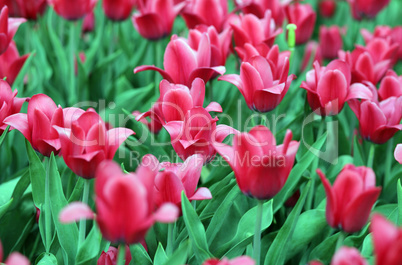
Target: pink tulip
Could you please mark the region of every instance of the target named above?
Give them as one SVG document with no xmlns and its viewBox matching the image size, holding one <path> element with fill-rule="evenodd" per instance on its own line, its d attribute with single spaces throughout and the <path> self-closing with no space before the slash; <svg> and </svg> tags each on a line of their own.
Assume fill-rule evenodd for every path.
<svg viewBox="0 0 402 265">
<path fill-rule="evenodd" d="M 363 258 L 357 249 L 351 247 L 347 247 L 343 246 L 338 250 L 337 251 L 333 257 L 331 262 L 330 265 L 368 265 L 367 261 Z M 322 265 L 324 264 L 318 261 L 313 261 L 308 263 L 310 264 L 308 265 Z"/>
<path fill-rule="evenodd" d="M 30 263 L 28 259 L 26 257 L 19 253 L 15 252 L 12 252 L 4 262 L 4 264 L 9 265 L 30 265 Z M 2 263 L 3 259 L 3 249 L 1 241 L 0 243 L 0 263 Z"/>
<path fill-rule="evenodd" d="M 159 168 L 159 163 L 155 157 L 151 155 L 146 155 L 143 159 L 142 163 L 137 169 L 135 173 L 124 174 L 118 164 L 112 161 L 105 161 L 100 165 L 96 171 L 95 191 L 96 219 L 97 223 L 104 238 L 114 243 L 122 243 L 131 244 L 143 242 L 146 233 L 155 222 L 162 222 L 167 223 L 174 222 L 179 214 L 179 210 L 174 204 L 166 203 L 159 207 L 156 206 L 154 199 L 155 188 L 154 187 L 154 181 Z M 86 218 L 93 218 L 94 214 L 90 215 L 91 209 L 86 205 L 77 201 L 63 209 L 59 216 L 60 221 L 64 223 L 74 222 Z"/>
<path fill-rule="evenodd" d="M 323 0 L 319 1 L 319 11 L 321 16 L 329 18 L 333 16 L 335 14 L 336 8 L 337 5 L 336 0 Z"/>
<path fill-rule="evenodd" d="M 296 44 L 303 44 L 310 40 L 313 32 L 316 19 L 316 14 L 312 8 L 310 4 L 300 4 L 297 0 L 296 3 L 292 5 L 288 5 L 285 7 L 285 11 L 288 22 L 297 25 L 296 34 Z"/>
<path fill-rule="evenodd" d="M 322 56 L 326 59 L 333 59 L 337 57 L 338 53 L 338 51 L 342 49 L 343 44 L 342 35 L 346 34 L 346 29 L 344 28 L 340 28 L 337 26 L 333 26 L 329 27 L 321 26 L 320 28 L 319 35 L 320 49 L 322 53 Z"/>
<path fill-rule="evenodd" d="M 256 15 L 250 14 L 240 15 L 237 20 L 233 20 L 230 24 L 233 30 L 235 45 L 238 47 L 243 47 L 246 43 L 250 43 L 254 46 L 264 43 L 269 46 L 272 46 L 275 40 L 276 36 L 283 31 L 280 29 L 276 29 L 275 23 L 272 18 L 271 11 L 267 10 L 264 17 L 260 20 Z"/>
<path fill-rule="evenodd" d="M 196 189 L 200 178 L 203 165 L 203 158 L 197 155 L 193 155 L 186 159 L 185 163 L 179 163 L 173 164 L 169 162 L 164 162 L 160 164 L 160 170 L 155 179 L 155 187 L 156 191 L 155 196 L 155 200 L 158 207 L 168 202 L 175 204 L 180 210 L 181 206 L 181 194 L 183 191 L 190 201 L 195 200 L 202 200 L 211 199 L 212 197 L 211 193 L 208 188 L 203 187 Z"/>
<path fill-rule="evenodd" d="M 337 115 L 343 108 L 346 101 L 357 98 L 367 99 L 371 99 L 373 96 L 372 92 L 365 86 L 361 84 L 355 84 L 350 87 L 351 77 L 350 68 L 348 64 L 340 60 L 334 60 L 325 67 L 321 67 L 316 61 L 314 64 L 314 70 L 309 71 L 306 76 L 306 81 L 302 82 L 301 87 L 307 90 L 307 99 L 312 110 L 319 115 L 328 116 Z"/>
<path fill-rule="evenodd" d="M 376 17 L 377 14 L 388 5 L 390 1 L 388 0 L 348 0 L 348 1 L 350 5 L 353 17 L 357 20 L 361 20 L 366 17 L 368 18 L 372 18 Z"/>
<path fill-rule="evenodd" d="M 8 48 L 4 53 L 0 55 L 0 78 L 3 79 L 6 77 L 6 81 L 11 85 L 13 84 L 23 66 L 24 66 L 25 62 L 29 56 L 29 54 L 20 57 L 15 43 L 12 41 L 8 47 Z"/>
<path fill-rule="evenodd" d="M 262 200 L 273 198 L 283 187 L 293 166 L 296 154 L 300 143 L 292 140 L 292 133 L 289 129 L 285 136 L 283 144 L 277 146 L 275 138 L 269 129 L 261 125 L 253 128 L 247 133 L 236 134 L 233 139 L 233 146 L 229 146 L 224 144 L 214 143 L 214 146 L 217 151 L 229 164 L 233 170 L 240 190 L 246 195 L 252 197 Z"/>
<path fill-rule="evenodd" d="M 282 25 L 285 18 L 284 5 L 281 0 L 249 0 L 245 1 L 236 1 L 236 3 L 243 13 L 248 14 L 250 13 L 253 14 L 259 18 L 263 18 L 265 14 L 266 10 L 271 10 L 273 19 L 275 20 L 276 25 L 280 26 Z"/>
<path fill-rule="evenodd" d="M 329 225 L 334 228 L 339 228 L 348 233 L 353 233 L 361 230 L 368 220 L 371 210 L 381 191 L 381 188 L 375 186 L 376 179 L 373 169 L 366 167 L 356 167 L 353 165 L 346 165 L 337 177 L 332 187 L 327 179 L 320 169 L 317 169 L 317 172 L 320 177 L 326 192 L 327 197 L 326 214 L 326 218 Z"/>
<path fill-rule="evenodd" d="M 71 20 L 74 21 L 83 18 L 83 17 L 91 12 L 95 6 L 97 2 L 97 0 L 48 0 L 49 5 L 52 6 L 57 14 L 67 20 Z"/>
<path fill-rule="evenodd" d="M 131 135 L 135 133 L 132 130 L 124 128 L 119 128 L 107 129 L 105 123 L 97 113 L 92 108 L 83 113 L 75 120 L 71 121 L 71 128 L 63 128 L 61 125 L 53 126 L 58 133 L 62 150 L 61 154 L 67 166 L 76 174 L 81 177 L 89 179 L 95 177 L 95 172 L 99 164 L 104 160 L 112 160 L 119 146 Z"/>
<path fill-rule="evenodd" d="M 15 34 L 19 27 L 22 23 L 26 22 L 26 19 L 20 18 L 9 18 L 8 15 L 8 7 L 6 6 L 1 9 L 0 16 L 0 54 L 3 54 L 8 48 Z"/>
<path fill-rule="evenodd" d="M 138 1 L 138 13 L 135 13 L 132 18 L 133 23 L 136 29 L 143 37 L 148 39 L 153 40 L 159 39 L 169 35 L 172 29 L 174 21 L 176 17 L 184 7 L 185 2 L 175 4 L 173 0 L 148 0 L 146 1 Z"/>
<path fill-rule="evenodd" d="M 360 127 L 360 133 L 363 138 L 377 144 L 382 144 L 388 141 L 394 134 L 402 129 L 402 124 L 400 124 L 402 117 L 402 96 L 400 97 L 391 97 L 380 102 L 364 100 L 363 101 L 353 100 L 349 102 L 349 105 L 359 121 Z"/>
<path fill-rule="evenodd" d="M 228 0 L 192 0 L 187 3 L 185 8 L 182 13 L 182 15 L 189 29 L 192 29 L 199 25 L 214 26 L 217 31 L 220 32 L 224 30 L 227 19 L 229 15 L 228 12 Z"/>
<path fill-rule="evenodd" d="M 216 152 L 212 144 L 214 142 L 222 142 L 228 135 L 236 132 L 236 130 L 226 125 L 216 125 L 218 118 L 212 118 L 206 109 L 199 107 L 195 107 L 186 113 L 183 121 L 171 121 L 164 125 L 164 127 L 170 135 L 172 144 L 174 149 L 181 159 L 184 160 L 193 155 L 198 154 L 203 157 L 204 164 L 210 162 L 215 156 Z"/>
<path fill-rule="evenodd" d="M 164 66 L 165 70 L 163 70 L 154 66 L 139 66 L 134 69 L 134 73 L 141 72 L 147 70 L 152 70 L 156 71 L 162 75 L 162 77 L 171 83 L 178 84 L 182 84 L 188 87 L 190 87 L 195 78 L 201 78 L 205 83 L 215 75 L 218 74 L 222 75 L 225 71 L 225 66 L 211 66 L 211 56 L 212 52 L 210 39 L 207 33 L 203 33 L 197 50 L 192 49 L 186 41 L 173 35 L 165 51 L 164 58 Z"/>
<path fill-rule="evenodd" d="M 160 96 L 157 102 L 152 106 L 150 110 L 140 115 L 136 116 L 136 120 L 140 121 L 147 117 L 151 118 L 151 131 L 155 132 L 154 128 L 160 128 L 168 122 L 173 121 L 182 121 L 188 111 L 196 107 L 202 107 L 204 102 L 205 92 L 205 84 L 203 80 L 197 77 L 192 84 L 191 89 L 183 85 L 177 85 L 169 83 L 166 79 L 160 82 Z M 213 111 L 216 112 L 222 112 L 221 106 L 215 102 L 211 102 L 205 109 L 209 112 Z"/>
<path fill-rule="evenodd" d="M 114 21 L 123 21 L 130 17 L 131 13 L 136 1 L 134 0 L 103 0 L 102 4 L 103 10 L 106 16 L 110 19 Z"/>
<path fill-rule="evenodd" d="M 240 75 L 235 74 L 225 75 L 219 78 L 218 80 L 223 80 L 231 83 L 238 87 L 238 88 L 244 97 L 247 104 L 250 109 L 260 112 L 269 112 L 279 105 L 290 87 L 291 81 L 296 77 L 293 75 L 288 76 L 289 68 L 289 62 L 287 57 L 281 68 L 276 68 L 279 66 L 271 66 L 268 60 L 261 56 L 253 56 L 249 62 L 242 62 L 240 69 Z M 280 77 L 274 75 L 274 73 L 280 73 Z"/>
<path fill-rule="evenodd" d="M 398 57 L 401 61 L 402 57 L 402 26 L 397 26 L 393 28 L 391 28 L 388 26 L 377 26 L 375 29 L 373 34 L 369 32 L 369 31 L 365 29 L 361 29 L 361 33 L 367 45 L 370 41 L 376 38 L 382 38 L 390 41 L 394 44 L 398 44 L 399 49 L 398 52 Z"/>
<path fill-rule="evenodd" d="M 397 227 L 382 216 L 378 214 L 375 214 L 372 219 L 370 229 L 372 236 L 372 240 L 374 245 L 375 261 L 375 265 L 401 265 L 402 255 L 401 247 L 402 245 L 402 229 Z"/>
<path fill-rule="evenodd" d="M 116 265 L 117 263 L 118 249 L 112 246 L 110 246 L 107 252 L 103 251 L 102 252 L 97 262 L 97 265 Z M 129 246 L 126 245 L 125 248 L 126 253 L 125 258 L 125 265 L 129 265 L 130 261 L 131 263 L 132 257 L 130 251 Z"/>
<path fill-rule="evenodd" d="M 12 115 L 20 112 L 23 103 L 28 101 L 30 99 L 26 98 L 17 98 L 16 96 L 18 92 L 17 90 L 12 91 L 11 87 L 9 85 L 6 81 L 2 80 L 0 80 L 0 137 L 8 125 L 4 123 L 4 120 L 8 117 Z M 13 127 L 10 128 L 13 129 Z"/>
<path fill-rule="evenodd" d="M 379 99 L 384 100 L 391 97 L 398 97 L 402 96 L 402 76 L 397 76 L 397 75 L 393 70 L 389 70 L 386 75 L 382 80 L 378 91 Z"/>
<path fill-rule="evenodd" d="M 302 62 L 300 67 L 300 71 L 302 72 L 306 70 L 308 66 L 314 65 L 312 64 L 317 61 L 318 65 L 322 65 L 324 60 L 320 46 L 316 41 L 309 41 L 306 45 Z"/>
<path fill-rule="evenodd" d="M 395 149 L 394 154 L 395 159 L 399 162 L 398 163 L 402 164 L 402 144 L 398 144 Z"/>
<path fill-rule="evenodd" d="M 242 256 L 229 260 L 226 257 L 221 260 L 215 258 L 206 260 L 202 265 L 255 265 L 255 261 L 251 258 L 246 256 Z"/>
</svg>

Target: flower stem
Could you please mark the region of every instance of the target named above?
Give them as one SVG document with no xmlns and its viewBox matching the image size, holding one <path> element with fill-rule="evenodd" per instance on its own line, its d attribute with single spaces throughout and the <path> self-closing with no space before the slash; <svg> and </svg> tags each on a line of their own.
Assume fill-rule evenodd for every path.
<svg viewBox="0 0 402 265">
<path fill-rule="evenodd" d="M 50 159 L 46 159 L 45 161 L 47 160 L 46 170 L 45 183 L 45 211 L 44 215 L 45 221 L 45 231 L 46 253 L 50 253 L 51 242 L 52 238 L 51 231 L 51 216 L 50 195 L 50 185 L 49 181 L 50 175 L 49 177 L 50 169 Z"/>
<path fill-rule="evenodd" d="M 174 222 L 172 223 L 168 223 L 168 230 L 167 245 L 166 252 L 169 257 L 173 252 L 174 250 L 174 228 L 175 224 Z"/>
<path fill-rule="evenodd" d="M 338 239 L 336 245 L 336 250 L 337 250 L 342 246 L 345 239 L 345 232 L 341 231 L 339 233 Z"/>
<path fill-rule="evenodd" d="M 256 265 L 260 265 L 260 261 L 261 243 L 261 230 L 262 220 L 263 208 L 263 204 L 264 202 L 260 200 L 258 200 L 257 209 L 256 223 L 255 227 L 254 240 L 254 258 L 256 262 Z"/>
<path fill-rule="evenodd" d="M 125 259 L 125 245 L 123 244 L 121 244 L 118 249 L 118 252 L 116 265 L 124 265 Z"/>
<path fill-rule="evenodd" d="M 367 162 L 367 167 L 371 168 L 373 167 L 373 163 L 375 151 L 375 144 L 373 143 L 371 143 L 370 147 L 369 154 Z"/>
<path fill-rule="evenodd" d="M 70 59 L 70 81 L 69 86 L 70 84 L 69 91 L 70 98 L 71 100 L 70 105 L 77 103 L 78 99 L 77 94 L 76 84 L 75 73 L 75 63 L 76 43 L 76 36 L 77 32 L 76 32 L 78 27 L 76 23 L 75 22 L 71 22 L 69 26 L 70 26 L 69 39 L 69 49 L 70 55 L 69 53 Z"/>
<path fill-rule="evenodd" d="M 86 221 L 85 219 L 81 219 L 79 223 L 79 244 L 81 244 L 84 242 L 86 233 Z M 89 193 L 90 181 L 89 179 L 85 179 L 83 192 L 82 201 L 84 204 L 88 204 Z"/>
<path fill-rule="evenodd" d="M 388 141 L 387 146 L 386 156 L 385 165 L 385 170 L 383 182 L 383 187 L 385 187 L 388 183 L 388 182 L 391 177 L 391 170 L 392 162 L 394 158 L 394 154 L 393 149 L 394 148 L 393 143 L 393 138 L 392 138 Z"/>
</svg>

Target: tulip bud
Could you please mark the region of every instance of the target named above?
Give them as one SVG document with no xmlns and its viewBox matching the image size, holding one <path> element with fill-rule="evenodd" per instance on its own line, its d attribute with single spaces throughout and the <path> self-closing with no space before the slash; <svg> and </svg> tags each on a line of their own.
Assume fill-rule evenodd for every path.
<svg viewBox="0 0 402 265">
<path fill-rule="evenodd" d="M 287 5 L 285 8 L 285 12 L 289 23 L 297 25 L 296 34 L 296 44 L 298 45 L 306 43 L 311 37 L 313 32 L 316 19 L 316 15 L 314 11 L 311 6 L 312 5 L 306 4 L 301 4 L 298 2 L 292 5 Z"/>
<path fill-rule="evenodd" d="M 321 0 L 319 3 L 319 9 L 321 16 L 329 18 L 333 16 L 336 10 L 336 7 L 337 5 L 335 0 Z"/>
<path fill-rule="evenodd" d="M 102 5 L 105 15 L 110 19 L 114 21 L 122 21 L 126 20 L 130 16 L 135 3 L 135 0 L 103 0 Z"/>
<path fill-rule="evenodd" d="M 51 5 L 52 6 L 57 14 L 67 20 L 75 21 L 76 20 L 83 18 L 83 17 L 91 12 L 95 6 L 97 2 L 97 0 L 48 0 L 50 6 Z"/>
</svg>

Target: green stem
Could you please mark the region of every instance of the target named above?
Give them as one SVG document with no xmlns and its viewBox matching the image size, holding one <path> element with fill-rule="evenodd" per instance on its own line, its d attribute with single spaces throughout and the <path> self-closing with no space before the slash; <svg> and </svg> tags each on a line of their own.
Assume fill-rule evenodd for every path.
<svg viewBox="0 0 402 265">
<path fill-rule="evenodd" d="M 78 100 L 77 93 L 76 83 L 75 72 L 75 66 L 76 48 L 77 50 L 76 43 L 77 43 L 76 38 L 77 31 L 78 25 L 74 22 L 70 22 L 69 35 L 69 43 L 70 71 L 70 80 L 69 85 L 70 85 L 68 93 L 71 101 L 70 100 L 70 105 L 76 104 Z"/>
<path fill-rule="evenodd" d="M 338 239 L 336 245 L 336 250 L 337 250 L 342 246 L 346 235 L 345 236 L 345 232 L 341 231 L 339 233 Z"/>
<path fill-rule="evenodd" d="M 367 163 L 367 167 L 371 168 L 373 167 L 373 163 L 375 151 L 375 145 L 374 143 L 370 143 L 369 157 L 368 158 Z"/>
<path fill-rule="evenodd" d="M 262 221 L 263 207 L 263 203 L 265 203 L 261 200 L 258 200 L 257 209 L 256 223 L 255 227 L 254 240 L 254 258 L 256 262 L 256 265 L 260 265 L 260 260 L 261 260 L 260 256 L 261 248 L 261 229 Z"/>
<path fill-rule="evenodd" d="M 84 242 L 86 233 L 86 221 L 85 219 L 81 219 L 79 223 L 79 244 L 81 244 Z M 84 204 L 88 204 L 89 193 L 90 181 L 89 179 L 85 179 L 83 192 L 82 201 Z"/>
<path fill-rule="evenodd" d="M 392 162 L 394 158 L 394 154 L 393 149 L 394 148 L 393 143 L 393 138 L 392 138 L 388 141 L 387 146 L 386 156 L 385 165 L 385 171 L 384 176 L 383 187 L 385 187 L 388 183 L 388 182 L 391 177 L 391 170 Z"/>
<path fill-rule="evenodd" d="M 166 250 L 167 256 L 171 256 L 169 255 L 173 254 L 174 248 L 174 230 L 175 222 L 171 223 L 168 223 L 168 231 L 167 246 Z"/>
<path fill-rule="evenodd" d="M 123 244 L 121 244 L 118 249 L 118 252 L 116 265 L 124 265 L 125 261 L 125 245 Z"/>
<path fill-rule="evenodd" d="M 51 217 L 50 196 L 50 185 L 49 181 L 50 175 L 49 177 L 50 167 L 50 159 L 47 159 L 47 164 L 45 180 L 45 211 L 44 215 L 45 219 L 45 227 L 46 253 L 50 253 L 51 242 L 52 238 L 51 233 Z"/>
</svg>

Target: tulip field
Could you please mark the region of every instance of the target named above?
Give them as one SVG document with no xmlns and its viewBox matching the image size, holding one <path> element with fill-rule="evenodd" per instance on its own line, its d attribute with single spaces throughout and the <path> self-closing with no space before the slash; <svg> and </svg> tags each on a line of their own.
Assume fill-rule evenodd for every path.
<svg viewBox="0 0 402 265">
<path fill-rule="evenodd" d="M 13 265 L 313 265 L 402 265 L 402 89 L 402 0 L 0 0 L 0 264 Z"/>
</svg>

